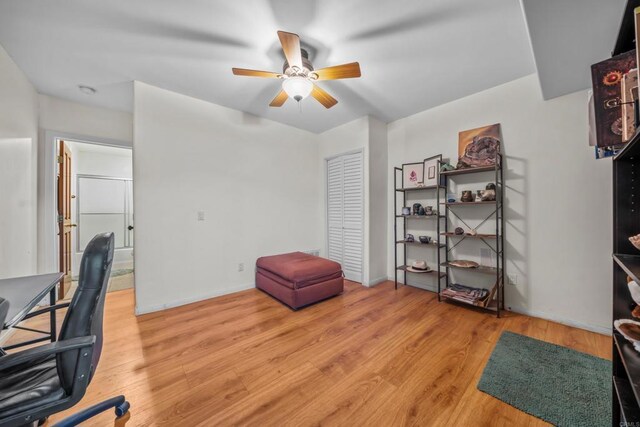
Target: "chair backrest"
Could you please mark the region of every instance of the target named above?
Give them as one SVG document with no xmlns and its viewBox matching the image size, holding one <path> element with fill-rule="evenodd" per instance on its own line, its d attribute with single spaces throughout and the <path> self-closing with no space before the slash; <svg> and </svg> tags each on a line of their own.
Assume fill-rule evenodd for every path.
<svg viewBox="0 0 640 427">
<path fill-rule="evenodd" d="M 83 254 L 80 267 L 78 286 L 74 294 L 63 322 L 59 338 L 61 340 L 94 335 L 96 336 L 96 343 L 93 351 L 91 377 L 96 369 L 102 349 L 103 335 L 102 331 L 104 302 L 113 260 L 114 246 L 114 234 L 110 232 L 96 235 L 88 244 Z M 71 351 L 62 353 L 57 356 L 57 370 L 62 385 L 66 392 L 70 393 L 73 385 L 79 351 Z"/>
<path fill-rule="evenodd" d="M 0 332 L 1 332 L 5 322 L 9 307 L 9 301 L 4 299 L 0 297 Z"/>
</svg>

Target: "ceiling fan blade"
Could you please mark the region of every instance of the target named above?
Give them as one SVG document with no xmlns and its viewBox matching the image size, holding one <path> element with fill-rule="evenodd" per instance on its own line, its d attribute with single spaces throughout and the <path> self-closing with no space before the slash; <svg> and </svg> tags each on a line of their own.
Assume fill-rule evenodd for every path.
<svg viewBox="0 0 640 427">
<path fill-rule="evenodd" d="M 328 109 L 332 107 L 338 103 L 338 101 L 325 91 L 318 86 L 314 84 L 313 91 L 312 89 L 311 96 L 319 102 L 326 108 Z"/>
<path fill-rule="evenodd" d="M 271 107 L 280 107 L 285 103 L 288 98 L 288 97 L 287 93 L 283 90 L 281 90 L 271 102 L 269 105 Z"/>
<path fill-rule="evenodd" d="M 300 42 L 299 35 L 282 31 L 278 31 L 278 36 L 280 40 L 284 54 L 288 63 L 291 67 L 295 66 L 302 70 L 302 60 Z"/>
<path fill-rule="evenodd" d="M 233 75 L 244 76 L 258 77 L 267 78 L 279 78 L 280 74 L 274 72 L 254 70 L 238 68 L 232 68 Z"/>
<path fill-rule="evenodd" d="M 360 67 L 358 62 L 354 62 L 352 63 L 344 64 L 325 68 L 312 71 L 318 76 L 318 80 L 331 80 L 351 78 L 356 78 L 361 77 L 361 72 Z"/>
</svg>

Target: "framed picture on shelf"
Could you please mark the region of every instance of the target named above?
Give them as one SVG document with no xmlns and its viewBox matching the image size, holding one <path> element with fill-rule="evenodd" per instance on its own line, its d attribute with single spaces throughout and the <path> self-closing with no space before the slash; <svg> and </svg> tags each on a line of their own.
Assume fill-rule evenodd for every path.
<svg viewBox="0 0 640 427">
<path fill-rule="evenodd" d="M 403 164 L 402 170 L 403 174 L 402 187 L 405 188 L 413 188 L 423 186 L 424 170 L 424 163 L 409 163 L 407 164 Z"/>
<path fill-rule="evenodd" d="M 439 168 L 439 164 L 442 160 L 442 155 L 438 155 L 425 159 L 423 162 L 423 184 L 425 187 L 438 186 Z"/>
<path fill-rule="evenodd" d="M 459 132 L 458 151 L 458 160 L 457 169 L 465 169 L 479 167 L 492 166 L 496 164 L 497 154 L 500 152 L 501 138 L 502 140 L 500 123 Z"/>
</svg>

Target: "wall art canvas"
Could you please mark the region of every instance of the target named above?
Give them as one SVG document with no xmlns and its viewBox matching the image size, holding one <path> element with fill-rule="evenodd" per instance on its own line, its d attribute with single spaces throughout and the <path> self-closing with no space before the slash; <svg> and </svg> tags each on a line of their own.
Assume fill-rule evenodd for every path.
<svg viewBox="0 0 640 427">
<path fill-rule="evenodd" d="M 502 139 L 500 123 L 459 132 L 458 151 L 458 160 L 457 169 L 464 169 L 480 167 L 492 166 L 496 164 L 497 155 L 500 151 L 501 139 Z"/>
<path fill-rule="evenodd" d="M 636 67 L 636 54 L 634 49 L 591 66 L 595 116 L 597 147 L 614 147 L 623 143 L 622 104 L 622 94 L 621 83 L 625 74 Z"/>
<path fill-rule="evenodd" d="M 424 167 L 423 163 L 412 163 L 408 164 L 403 164 L 403 180 L 402 184 L 403 188 L 411 188 L 418 187 L 423 185 Z"/>
<path fill-rule="evenodd" d="M 439 163 L 442 159 L 442 155 L 438 155 L 424 160 L 423 164 L 424 166 L 423 179 L 423 183 L 425 187 L 429 187 L 438 185 L 439 175 Z"/>
</svg>

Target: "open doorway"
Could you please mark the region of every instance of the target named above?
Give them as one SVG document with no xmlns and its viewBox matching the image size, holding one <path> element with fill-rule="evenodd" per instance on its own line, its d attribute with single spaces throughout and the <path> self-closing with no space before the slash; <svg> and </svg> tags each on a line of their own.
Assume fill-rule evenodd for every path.
<svg viewBox="0 0 640 427">
<path fill-rule="evenodd" d="M 57 186 L 59 236 L 59 260 L 61 271 L 65 273 L 65 278 L 60 287 L 60 299 L 70 299 L 76 290 L 80 264 L 84 249 L 88 243 L 96 234 L 104 232 L 114 232 L 115 238 L 114 261 L 107 292 L 134 288 L 133 239 L 134 222 L 132 172 L 132 149 L 117 147 L 75 140 L 61 139 L 57 142 L 58 161 Z"/>
</svg>

